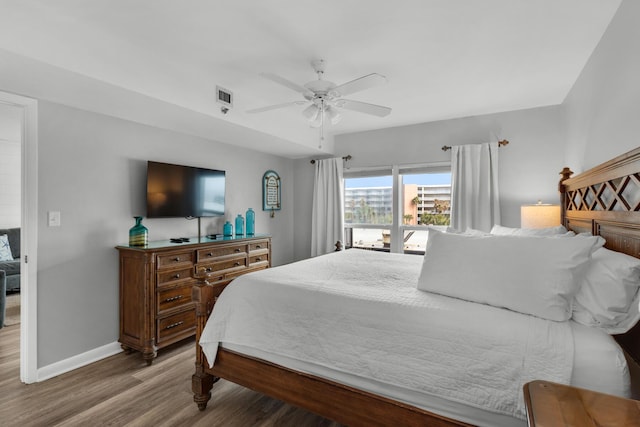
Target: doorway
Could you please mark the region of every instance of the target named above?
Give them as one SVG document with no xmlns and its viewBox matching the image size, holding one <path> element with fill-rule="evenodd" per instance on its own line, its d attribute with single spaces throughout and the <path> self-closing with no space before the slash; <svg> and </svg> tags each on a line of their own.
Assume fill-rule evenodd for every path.
<svg viewBox="0 0 640 427">
<path fill-rule="evenodd" d="M 10 197 L 19 205 L 7 209 L 4 216 L 0 216 L 0 221 L 6 221 L 0 228 L 12 228 L 19 227 L 20 265 L 20 378 L 22 382 L 29 383 L 37 381 L 37 248 L 37 100 L 0 91 L 0 123 L 8 129 L 5 136 L 0 135 L 3 140 L 3 145 L 19 165 L 15 165 L 19 177 L 15 184 L 19 189 L 19 194 Z"/>
<path fill-rule="evenodd" d="M 21 212 L 21 203 L 22 133 L 22 109 L 11 105 L 0 104 L 0 269 L 2 273 L 0 277 L 0 319 L 6 327 L 19 325 L 20 321 L 20 233 L 22 217 Z"/>
</svg>

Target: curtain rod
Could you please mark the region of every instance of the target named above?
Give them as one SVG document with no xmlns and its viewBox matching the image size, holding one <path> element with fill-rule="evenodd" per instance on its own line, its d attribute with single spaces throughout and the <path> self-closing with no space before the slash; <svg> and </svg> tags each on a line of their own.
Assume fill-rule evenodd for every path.
<svg viewBox="0 0 640 427">
<path fill-rule="evenodd" d="M 352 159 L 352 156 L 350 155 L 348 155 L 341 158 L 345 161 L 348 161 Z M 311 160 L 310 161 L 311 164 L 315 164 L 317 160 L 313 159 Z"/>
<path fill-rule="evenodd" d="M 500 147 L 505 146 L 509 144 L 509 141 L 507 140 L 502 140 L 498 141 L 498 146 Z M 443 152 L 444 151 L 447 151 L 451 149 L 453 147 L 449 146 L 446 145 L 442 147 Z"/>
</svg>

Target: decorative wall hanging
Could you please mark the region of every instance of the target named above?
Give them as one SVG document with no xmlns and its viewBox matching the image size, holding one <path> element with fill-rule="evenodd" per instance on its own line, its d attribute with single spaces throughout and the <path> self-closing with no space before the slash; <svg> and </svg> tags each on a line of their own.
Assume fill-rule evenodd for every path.
<svg viewBox="0 0 640 427">
<path fill-rule="evenodd" d="M 273 217 L 276 210 L 281 210 L 281 181 L 279 176 L 274 170 L 267 170 L 263 176 L 263 211 L 271 211 L 271 217 Z"/>
</svg>

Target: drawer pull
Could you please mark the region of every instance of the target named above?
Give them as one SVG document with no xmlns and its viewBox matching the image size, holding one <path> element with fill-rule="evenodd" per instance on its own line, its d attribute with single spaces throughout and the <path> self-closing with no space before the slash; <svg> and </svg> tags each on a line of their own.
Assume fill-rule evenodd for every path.
<svg viewBox="0 0 640 427">
<path fill-rule="evenodd" d="M 236 266 L 236 267 L 241 265 L 240 262 L 235 262 L 234 266 Z"/>
<path fill-rule="evenodd" d="M 262 260 L 260 257 L 257 257 L 256 260 L 258 262 Z"/>
<path fill-rule="evenodd" d="M 179 296 L 169 297 L 171 298 L 167 298 L 163 301 L 166 303 L 182 299 L 183 297 L 183 295 L 177 295 Z"/>
<path fill-rule="evenodd" d="M 180 321 L 169 325 L 165 327 L 165 330 L 168 330 L 179 326 L 183 324 L 184 322 L 185 321 Z"/>
<path fill-rule="evenodd" d="M 208 258 L 209 257 L 212 257 L 214 255 L 212 254 L 214 253 L 211 252 L 207 253 Z"/>
<path fill-rule="evenodd" d="M 175 279 L 179 279 L 181 277 L 179 273 L 176 274 L 172 277 Z"/>
<path fill-rule="evenodd" d="M 235 252 L 240 252 L 240 248 L 235 248 Z"/>
<path fill-rule="evenodd" d="M 179 257 L 175 257 L 174 260 L 174 262 L 178 262 L 182 259 Z"/>
<path fill-rule="evenodd" d="M 211 272 L 213 271 L 212 267 L 208 267 L 203 270 L 206 272 Z"/>
<path fill-rule="evenodd" d="M 256 245 L 256 248 L 259 249 L 261 248 L 261 245 Z"/>
</svg>

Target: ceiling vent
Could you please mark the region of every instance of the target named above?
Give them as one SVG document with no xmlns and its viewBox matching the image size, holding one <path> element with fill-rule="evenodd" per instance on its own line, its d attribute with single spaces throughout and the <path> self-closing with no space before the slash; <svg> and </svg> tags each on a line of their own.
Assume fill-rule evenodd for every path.
<svg viewBox="0 0 640 427">
<path fill-rule="evenodd" d="M 232 92 L 219 86 L 216 86 L 217 98 L 217 102 L 221 103 L 225 107 L 229 109 L 233 107 L 233 96 Z"/>
</svg>

